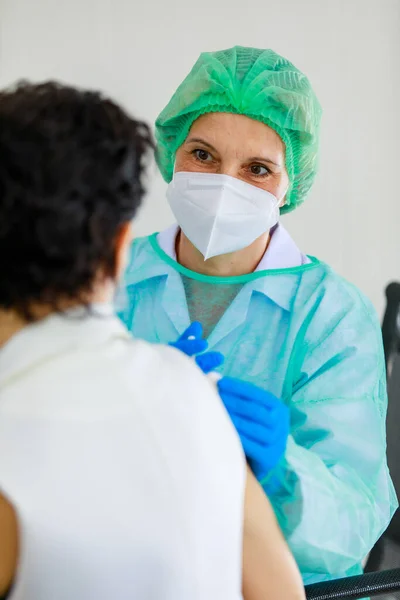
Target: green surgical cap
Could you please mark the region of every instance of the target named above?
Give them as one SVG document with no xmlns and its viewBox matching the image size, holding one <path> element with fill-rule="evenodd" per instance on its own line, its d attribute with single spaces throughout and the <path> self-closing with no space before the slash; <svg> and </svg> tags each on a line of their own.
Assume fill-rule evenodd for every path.
<svg viewBox="0 0 400 600">
<path fill-rule="evenodd" d="M 317 170 L 321 108 L 307 77 L 288 61 L 273 51 L 238 46 L 231 49 L 209 53 L 203 53 L 156 121 L 156 134 L 158 145 L 158 163 L 162 174 L 167 183 L 172 180 L 176 152 L 185 140 L 194 121 L 203 114 L 217 112 L 241 114 L 262 122 L 274 129 L 286 144 L 286 165 L 290 181 L 290 186 L 282 212 L 289 212 L 303 202 L 313 183 Z"/>
</svg>

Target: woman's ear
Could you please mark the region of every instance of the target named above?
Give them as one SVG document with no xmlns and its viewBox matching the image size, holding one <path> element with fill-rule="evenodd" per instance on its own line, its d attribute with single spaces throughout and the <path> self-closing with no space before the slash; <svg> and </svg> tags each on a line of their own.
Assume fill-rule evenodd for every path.
<svg viewBox="0 0 400 600">
<path fill-rule="evenodd" d="M 128 263 L 129 251 L 133 238 L 132 222 L 128 222 L 121 226 L 116 237 L 115 244 L 115 278 L 118 282 L 126 268 Z"/>
</svg>

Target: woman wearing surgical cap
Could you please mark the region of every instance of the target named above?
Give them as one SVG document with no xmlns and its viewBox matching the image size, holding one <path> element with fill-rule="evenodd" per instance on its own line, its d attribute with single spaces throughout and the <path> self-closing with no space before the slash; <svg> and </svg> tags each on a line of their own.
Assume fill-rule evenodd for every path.
<svg viewBox="0 0 400 600">
<path fill-rule="evenodd" d="M 170 342 L 192 322 L 201 322 L 210 349 L 226 355 L 218 388 L 240 437 L 250 466 L 271 501 L 306 583 L 360 573 L 362 561 L 388 524 L 397 504 L 386 462 L 385 417 L 387 403 L 383 354 L 378 320 L 367 298 L 320 260 L 304 255 L 280 222 L 280 216 L 298 208 L 305 201 L 317 172 L 321 108 L 306 76 L 284 58 L 269 50 L 236 47 L 229 50 L 202 54 L 157 120 L 158 164 L 168 185 L 167 198 L 177 223 L 166 231 L 133 242 L 125 280 L 121 317 L 135 335 L 152 342 Z M 285 423 L 282 406 L 290 408 L 290 427 Z M 227 396 L 234 387 L 236 394 L 234 403 Z M 229 378 L 241 378 L 246 383 L 239 384 Z"/>
</svg>

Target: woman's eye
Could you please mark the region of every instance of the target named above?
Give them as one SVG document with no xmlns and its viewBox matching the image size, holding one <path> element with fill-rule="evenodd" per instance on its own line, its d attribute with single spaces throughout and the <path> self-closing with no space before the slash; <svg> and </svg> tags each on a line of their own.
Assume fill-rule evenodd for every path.
<svg viewBox="0 0 400 600">
<path fill-rule="evenodd" d="M 255 165 L 251 165 L 250 169 L 252 174 L 258 176 L 262 176 L 270 174 L 270 172 L 268 168 L 262 165 L 258 164 L 253 164 Z"/>
<path fill-rule="evenodd" d="M 205 162 L 211 160 L 212 158 L 209 152 L 206 151 L 201 149 L 196 149 L 194 152 L 195 155 L 197 159 L 203 162 Z"/>
</svg>

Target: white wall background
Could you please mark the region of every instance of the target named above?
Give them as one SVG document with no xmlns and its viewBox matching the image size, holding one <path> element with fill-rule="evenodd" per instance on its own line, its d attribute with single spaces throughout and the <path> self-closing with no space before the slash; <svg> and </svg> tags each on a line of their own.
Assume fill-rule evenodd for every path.
<svg viewBox="0 0 400 600">
<path fill-rule="evenodd" d="M 260 2 L 241 0 L 77 0 L 0 0 L 0 87 L 22 78 L 37 80 L 55 78 L 86 87 L 99 88 L 109 93 L 137 115 L 152 122 L 190 68 L 201 51 L 225 48 L 237 44 L 272 48 L 283 54 L 310 76 L 324 109 L 322 163 L 319 178 L 308 201 L 300 210 L 285 218 L 285 222 L 303 250 L 329 262 L 342 274 L 360 287 L 372 300 L 381 314 L 384 305 L 383 288 L 390 279 L 400 279 L 400 116 L 400 0 L 264 0 Z M 137 225 L 138 233 L 148 233 L 169 224 L 171 217 L 164 198 L 164 183 L 156 177 Z"/>
</svg>

